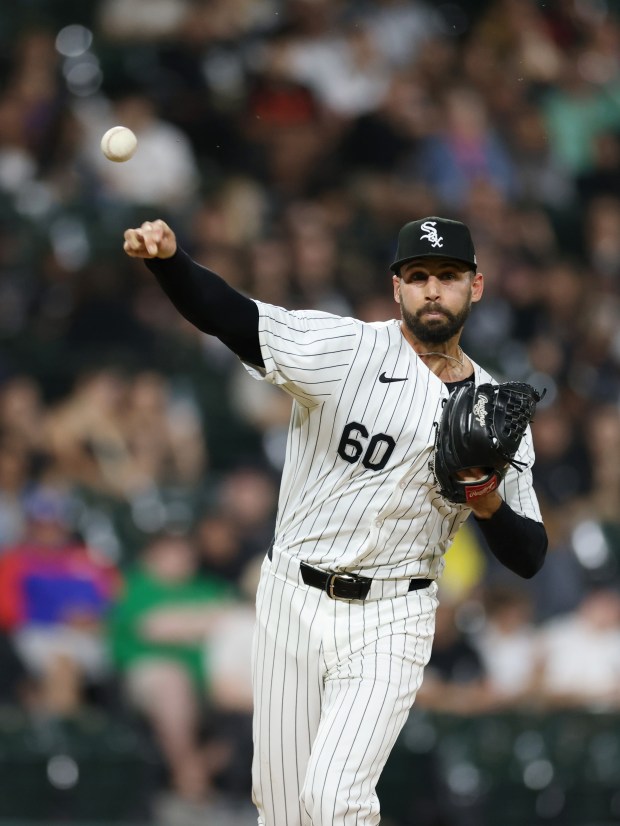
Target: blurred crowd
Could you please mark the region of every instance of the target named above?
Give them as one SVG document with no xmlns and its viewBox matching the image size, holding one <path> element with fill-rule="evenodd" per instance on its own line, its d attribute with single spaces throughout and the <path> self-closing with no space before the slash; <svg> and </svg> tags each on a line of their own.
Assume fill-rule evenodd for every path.
<svg viewBox="0 0 620 826">
<path fill-rule="evenodd" d="M 523 379 L 547 391 L 533 424 L 536 451 L 535 482 L 551 543 L 545 568 L 533 581 L 519 582 L 492 559 L 473 525 L 466 525 L 449 554 L 433 657 L 418 702 L 427 708 L 464 714 L 514 707 L 620 708 L 620 5 L 614 0 L 487 0 L 447 3 L 394 0 L 31 0 L 0 12 L 0 668 L 1 699 L 37 715 L 68 716 L 90 707 L 130 709 L 153 734 L 165 771 L 160 785 L 193 806 L 217 793 L 248 799 L 251 611 L 256 573 L 271 537 L 289 413 L 287 396 L 247 377 L 233 354 L 183 321 L 143 265 L 122 254 L 123 229 L 160 216 L 171 223 L 190 255 L 254 298 L 292 308 L 311 307 L 374 321 L 396 317 L 388 269 L 402 223 L 436 213 L 464 220 L 471 228 L 486 289 L 465 330 L 464 349 L 499 378 Z M 132 127 L 140 143 L 135 157 L 123 165 L 105 160 L 98 146 L 103 132 L 116 123 Z"/>
</svg>

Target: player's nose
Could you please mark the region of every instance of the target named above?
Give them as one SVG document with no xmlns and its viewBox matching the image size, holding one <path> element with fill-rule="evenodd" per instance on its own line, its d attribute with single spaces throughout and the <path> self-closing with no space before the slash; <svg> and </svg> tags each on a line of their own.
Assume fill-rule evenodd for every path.
<svg viewBox="0 0 620 826">
<path fill-rule="evenodd" d="M 434 276 L 429 276 L 426 281 L 425 288 L 425 296 L 428 300 L 433 301 L 439 297 L 440 293 L 440 281 Z"/>
</svg>

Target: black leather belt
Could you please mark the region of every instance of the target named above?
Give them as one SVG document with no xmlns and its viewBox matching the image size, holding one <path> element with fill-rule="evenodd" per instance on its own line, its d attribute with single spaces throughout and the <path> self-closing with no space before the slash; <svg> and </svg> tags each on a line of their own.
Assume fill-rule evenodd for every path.
<svg viewBox="0 0 620 826">
<path fill-rule="evenodd" d="M 372 583 L 372 579 L 358 575 L 329 572 L 314 568 L 301 561 L 300 566 L 301 577 L 305 584 L 325 591 L 332 599 L 355 600 L 363 600 L 367 597 Z M 433 583 L 433 579 L 411 579 L 408 588 L 409 592 L 426 588 Z M 272 559 L 272 547 L 268 551 L 268 558 Z"/>
<path fill-rule="evenodd" d="M 305 584 L 325 591 L 332 599 L 364 600 L 369 592 L 372 580 L 368 578 L 349 574 L 340 574 L 318 570 L 301 561 L 300 567 L 301 576 Z"/>
</svg>

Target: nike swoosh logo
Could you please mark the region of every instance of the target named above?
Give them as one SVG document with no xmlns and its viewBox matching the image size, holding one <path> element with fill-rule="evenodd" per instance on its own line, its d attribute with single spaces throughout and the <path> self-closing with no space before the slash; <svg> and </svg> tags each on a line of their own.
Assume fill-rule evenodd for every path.
<svg viewBox="0 0 620 826">
<path fill-rule="evenodd" d="M 400 382 L 408 380 L 408 377 L 402 377 L 404 378 L 396 377 L 388 377 L 384 371 L 379 377 L 379 383 L 385 383 Z"/>
</svg>

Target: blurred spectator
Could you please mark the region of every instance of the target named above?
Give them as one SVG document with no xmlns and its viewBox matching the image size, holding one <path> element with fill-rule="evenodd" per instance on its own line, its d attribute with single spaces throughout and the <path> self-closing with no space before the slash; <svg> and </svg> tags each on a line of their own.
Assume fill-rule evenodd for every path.
<svg viewBox="0 0 620 826">
<path fill-rule="evenodd" d="M 585 293 L 588 286 L 582 270 L 572 261 L 561 259 L 559 261 L 547 264 L 539 282 L 545 312 L 544 326 L 553 333 L 557 340 L 566 342 L 568 326 L 577 324 L 580 328 L 584 323 L 582 309 L 584 305 Z"/>
<path fill-rule="evenodd" d="M 554 618 L 543 624 L 540 630 L 540 654 L 542 666 L 539 689 L 541 698 L 545 705 L 552 708 L 579 707 L 593 709 L 620 709 L 620 595 L 613 588 L 601 587 L 592 590 L 587 594 L 574 612 Z"/>
<path fill-rule="evenodd" d="M 80 376 L 71 395 L 52 406 L 47 417 L 46 426 L 51 453 L 60 474 L 89 489 L 120 498 L 128 497 L 149 485 L 150 480 L 133 461 L 124 431 L 123 412 L 127 389 L 127 382 L 117 369 L 94 369 Z"/>
<path fill-rule="evenodd" d="M 4 551 L 6 547 L 12 545 L 21 537 L 24 530 L 24 517 L 22 503 L 24 493 L 30 482 L 30 467 L 29 454 L 19 445 L 7 438 L 0 437 L 0 556 Z"/>
<path fill-rule="evenodd" d="M 103 0 L 99 5 L 98 20 L 101 31 L 108 38 L 113 41 L 127 40 L 133 42 L 139 40 L 166 39 L 178 36 L 187 18 L 191 4 L 189 0 L 145 0 Z"/>
<path fill-rule="evenodd" d="M 5 101 L 7 105 L 9 145 L 17 152 L 28 152 L 37 163 L 43 160 L 53 140 L 58 116 L 62 110 L 62 86 L 60 82 L 60 61 L 58 52 L 55 47 L 55 36 L 52 29 L 41 26 L 33 26 L 21 32 L 11 45 L 12 64 L 8 72 Z M 22 155 L 23 160 L 28 161 L 28 155 Z"/>
<path fill-rule="evenodd" d="M 201 202 L 193 213 L 191 225 L 193 244 L 196 254 L 204 265 L 214 269 L 219 266 L 218 270 L 227 281 L 239 289 L 244 289 L 247 276 L 245 270 L 246 263 L 241 251 L 245 245 L 252 244 L 260 237 L 268 210 L 268 202 L 264 191 L 254 182 L 246 177 L 231 177 L 208 198 Z"/>
<path fill-rule="evenodd" d="M 476 714 L 489 710 L 493 695 L 484 664 L 476 648 L 457 624 L 458 604 L 442 598 L 436 614 L 434 642 L 430 660 L 424 672 L 424 678 L 416 699 L 416 704 L 420 707 L 451 714 Z"/>
<path fill-rule="evenodd" d="M 13 445 L 32 454 L 36 454 L 45 451 L 45 439 L 44 426 L 45 408 L 40 387 L 35 378 L 31 376 L 22 375 L 8 379 L 0 388 L 0 430 L 5 438 Z"/>
<path fill-rule="evenodd" d="M 436 107 L 421 77 L 411 72 L 402 72 L 391 74 L 389 86 L 379 105 L 372 111 L 353 120 L 344 134 L 340 151 L 343 161 L 352 171 L 363 170 L 384 173 L 389 173 L 405 164 L 407 159 L 419 140 L 433 130 L 437 114 Z"/>
<path fill-rule="evenodd" d="M 338 17 L 344 4 L 327 0 L 292 0 L 290 13 L 292 25 L 292 34 L 288 39 L 280 41 L 278 59 L 280 66 L 293 79 L 310 87 L 328 111 L 343 118 L 355 117 L 376 107 L 387 89 L 389 74 L 387 65 L 379 53 L 376 43 L 366 30 L 357 24 L 348 25 L 342 22 L 338 25 Z"/>
<path fill-rule="evenodd" d="M 105 193 L 109 199 L 127 203 L 169 210 L 187 209 L 198 189 L 200 181 L 199 169 L 189 140 L 183 132 L 160 116 L 152 99 L 142 92 L 126 92 L 115 100 L 109 112 L 98 117 L 96 112 L 89 107 L 85 111 L 79 112 L 86 130 L 85 151 L 101 181 Z M 133 130 L 138 140 L 138 149 L 129 161 L 119 164 L 108 161 L 100 151 L 100 139 L 107 128 L 118 123 Z"/>
<path fill-rule="evenodd" d="M 620 397 L 620 373 L 618 369 L 619 359 L 615 351 L 615 343 L 620 325 L 620 303 L 615 296 L 607 294 L 603 290 L 594 292 L 583 315 L 584 321 L 583 332 L 573 358 L 571 368 L 572 389 L 579 395 L 583 414 L 592 402 L 605 405 L 614 405 Z"/>
<path fill-rule="evenodd" d="M 194 535 L 201 568 L 207 576 L 217 576 L 231 583 L 237 582 L 243 570 L 246 560 L 242 551 L 240 538 L 234 518 L 230 515 L 220 510 L 214 508 L 200 514 L 196 526 Z"/>
<path fill-rule="evenodd" d="M 278 235 L 269 237 L 259 238 L 250 245 L 250 259 L 249 263 L 251 283 L 250 293 L 260 300 L 278 305 L 283 305 L 289 297 L 293 273 L 292 268 L 292 256 L 288 240 Z"/>
<path fill-rule="evenodd" d="M 584 439 L 584 434 L 576 428 L 568 410 L 559 402 L 547 407 L 543 406 L 538 410 L 532 426 L 536 448 L 536 461 L 533 471 L 536 488 L 542 497 L 550 503 L 563 506 L 590 492 L 592 467 Z"/>
<path fill-rule="evenodd" d="M 608 404 L 599 406 L 593 409 L 585 422 L 586 431 L 585 436 L 590 453 L 592 470 L 592 485 L 589 503 L 592 513 L 597 515 L 601 520 L 617 524 L 620 523 L 620 517 L 618 511 L 618 502 L 620 502 L 620 467 L 616 460 L 620 453 L 620 414 L 617 406 Z"/>
<path fill-rule="evenodd" d="M 594 141 L 594 155 L 592 168 L 576 177 L 577 191 L 582 201 L 586 204 L 593 199 L 603 196 L 607 196 L 617 199 L 620 188 L 620 128 L 615 131 L 604 131 L 597 135 Z"/>
<path fill-rule="evenodd" d="M 473 64 L 482 74 L 475 73 L 475 78 L 492 86 L 502 81 L 496 71 L 499 67 L 498 60 L 511 67 L 511 71 L 500 73 L 508 76 L 518 72 L 518 79 L 533 85 L 552 83 L 557 79 L 562 65 L 562 52 L 557 30 L 552 23 L 546 9 L 533 0 L 499 0 L 485 5 L 484 12 L 472 39 L 472 60 L 477 61 Z"/>
<path fill-rule="evenodd" d="M 559 161 L 576 176 L 592 169 L 595 161 L 595 144 L 597 136 L 606 131 L 620 128 L 620 84 L 616 75 L 608 83 L 600 83 L 589 75 L 578 51 L 565 56 L 559 82 L 547 90 L 542 109 L 545 119 L 552 152 Z"/>
<path fill-rule="evenodd" d="M 414 64 L 421 46 L 441 33 L 443 21 L 430 4 L 419 0 L 379 0 L 361 8 L 361 26 L 368 31 L 372 44 L 385 63 L 396 68 Z"/>
<path fill-rule="evenodd" d="M 210 699 L 213 709 L 213 734 L 231 744 L 230 754 L 217 775 L 217 786 L 232 794 L 248 798 L 251 788 L 252 737 L 252 645 L 255 623 L 255 613 L 254 604 L 261 566 L 264 560 L 263 556 L 253 558 L 244 568 L 239 578 L 239 584 L 242 601 L 231 609 L 221 613 L 217 619 L 207 644 L 211 672 Z"/>
<path fill-rule="evenodd" d="M 593 197 L 588 201 L 583 229 L 585 250 L 592 265 L 595 274 L 599 276 L 603 288 L 613 290 L 617 285 L 618 274 L 620 270 L 620 204 L 618 199 L 619 187 L 614 195 L 610 194 L 603 194 Z"/>
<path fill-rule="evenodd" d="M 277 488 L 273 475 L 268 471 L 258 466 L 249 465 L 243 465 L 225 475 L 221 480 L 218 491 L 218 505 L 222 512 L 235 526 L 243 560 L 248 560 L 253 556 L 265 554 L 273 536 L 274 523 L 277 504 Z"/>
<path fill-rule="evenodd" d="M 153 371 L 145 371 L 134 376 L 129 384 L 125 408 L 122 417 L 122 426 L 128 449 L 138 472 L 153 485 L 189 486 L 200 483 L 205 470 L 206 450 L 200 417 L 192 399 L 189 395 L 176 397 L 164 376 Z"/>
<path fill-rule="evenodd" d="M 534 625 L 533 605 L 527 593 L 510 586 L 494 586 L 483 591 L 483 602 L 485 610 L 485 623 L 475 638 L 476 646 L 480 654 L 491 689 L 495 693 L 498 703 L 509 707 L 528 700 L 531 696 L 537 675 L 538 659 L 536 630 Z"/>
<path fill-rule="evenodd" d="M 65 264 L 76 273 L 76 277 L 66 285 L 66 274 L 50 278 L 51 284 L 40 286 L 41 308 L 37 326 L 46 330 L 48 339 L 40 342 L 43 348 L 51 340 L 57 348 L 60 340 L 70 378 L 80 371 L 90 371 L 102 363 L 127 366 L 142 366 L 151 356 L 154 346 L 154 337 L 148 327 L 132 306 L 132 285 L 122 268 L 97 261 L 87 264 L 80 260 L 73 266 L 70 254 Z M 64 245 L 71 247 L 75 234 L 79 239 L 85 231 L 85 227 L 69 222 L 58 234 L 56 255 L 61 256 Z M 65 289 L 69 288 L 63 317 L 54 312 L 54 298 L 58 299 L 59 286 L 52 281 L 65 280 Z M 116 332 L 114 343 L 110 341 L 109 332 L 112 328 Z M 66 229 L 66 237 L 62 237 Z"/>
<path fill-rule="evenodd" d="M 70 397 L 61 401 L 50 410 L 46 422 L 50 448 L 59 471 L 93 491 L 128 500 L 153 488 L 195 485 L 199 483 L 205 468 L 206 452 L 201 421 L 191 396 L 179 394 L 176 398 L 163 375 L 148 371 L 140 372 L 129 382 L 117 370 L 101 369 L 82 375 Z"/>
<path fill-rule="evenodd" d="M 499 135 L 489 120 L 484 101 L 472 88 L 455 86 L 446 91 L 436 131 L 422 142 L 418 152 L 412 161 L 411 174 L 420 178 L 436 193 L 443 207 L 462 208 L 466 202 L 472 186 L 481 181 L 489 182 L 505 197 L 513 197 L 517 195 L 518 181 L 516 169 Z"/>
<path fill-rule="evenodd" d="M 207 640 L 221 611 L 235 595 L 234 589 L 218 578 L 197 574 L 197 552 L 190 542 L 181 536 L 163 534 L 154 538 L 143 550 L 139 562 L 127 575 L 124 590 L 111 615 L 109 629 L 111 650 L 129 703 L 144 715 L 153 729 L 169 771 L 170 786 L 174 793 L 186 801 L 203 802 L 211 792 L 212 779 L 224 756 L 218 745 L 201 742 L 201 733 L 209 690 L 210 670 Z"/>
<path fill-rule="evenodd" d="M 533 605 L 533 617 L 537 628 L 550 618 L 574 611 L 583 599 L 588 587 L 588 583 L 595 572 L 585 564 L 589 561 L 580 553 L 576 552 L 574 537 L 574 524 L 576 513 L 569 519 L 570 507 L 568 511 L 553 506 L 541 497 L 541 508 L 549 539 L 549 553 L 539 576 L 528 582 L 527 591 Z M 591 546 L 588 538 L 584 537 L 586 545 Z"/>
<path fill-rule="evenodd" d="M 284 45 L 278 40 L 268 46 L 265 64 L 251 79 L 245 113 L 244 132 L 249 148 L 247 166 L 254 175 L 269 185 L 275 195 L 287 200 L 304 194 L 316 177 L 323 174 L 322 166 L 329 154 L 332 142 L 331 124 L 319 104 L 316 94 L 309 85 L 290 77 L 284 65 Z"/>
<path fill-rule="evenodd" d="M 52 714 L 69 715 L 77 711 L 83 700 L 86 683 L 99 684 L 109 677 L 109 666 L 101 627 L 118 590 L 118 574 L 94 549 L 85 547 L 72 534 L 70 509 L 71 501 L 63 490 L 41 485 L 29 493 L 23 503 L 27 523 L 25 535 L 19 543 L 7 549 L 0 559 L 0 626 L 9 633 L 20 658 L 33 680 L 32 699 L 35 707 Z"/>
<path fill-rule="evenodd" d="M 24 518 L 22 498 L 34 475 L 39 474 L 48 462 L 47 447 L 45 442 L 44 423 L 45 412 L 41 389 L 33 378 L 24 375 L 9 378 L 0 388 L 0 554 L 6 545 L 14 544 L 21 536 L 24 529 Z"/>
<path fill-rule="evenodd" d="M 287 215 L 287 227 L 290 233 L 290 242 L 293 259 L 293 267 L 299 294 L 299 302 L 304 306 L 313 306 L 322 311 L 345 315 L 351 315 L 351 306 L 344 300 L 338 281 L 339 252 L 337 235 L 331 226 L 324 210 L 310 203 L 299 203 L 289 208 Z"/>
<path fill-rule="evenodd" d="M 535 106 L 529 105 L 519 109 L 515 114 L 516 120 L 511 131 L 512 143 L 510 151 L 518 171 L 520 194 L 524 200 L 534 202 L 556 210 L 567 210 L 572 206 L 575 195 L 575 186 L 569 171 L 563 167 L 556 156 L 551 150 L 548 140 L 545 123 L 541 113 Z"/>
<path fill-rule="evenodd" d="M 267 28 L 270 20 L 279 7 L 277 0 L 213 0 L 207 6 L 186 0 L 104 0 L 100 3 L 99 22 L 103 33 L 113 41 L 127 41 L 131 43 L 138 41 L 172 41 L 185 34 L 189 38 L 193 31 L 193 37 L 203 41 L 236 39 L 256 27 L 260 29 Z"/>
<path fill-rule="evenodd" d="M 28 144 L 26 130 L 25 106 L 23 100 L 14 93 L 5 91 L 0 97 L 0 190 L 15 195 L 35 178 L 36 172 L 36 159 Z"/>
</svg>

